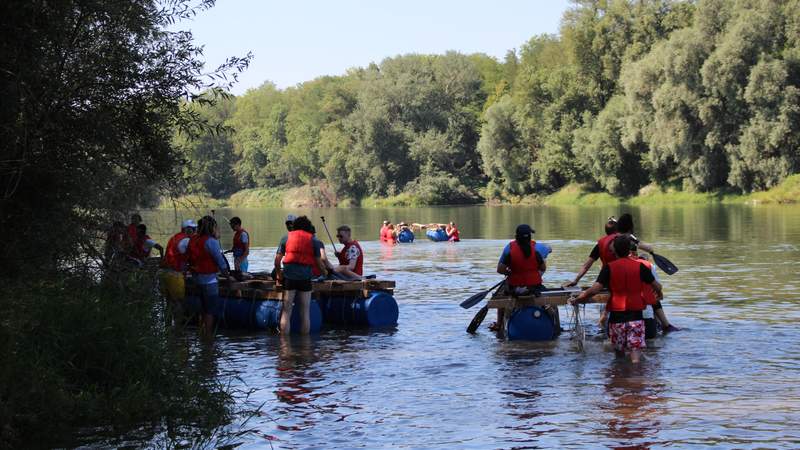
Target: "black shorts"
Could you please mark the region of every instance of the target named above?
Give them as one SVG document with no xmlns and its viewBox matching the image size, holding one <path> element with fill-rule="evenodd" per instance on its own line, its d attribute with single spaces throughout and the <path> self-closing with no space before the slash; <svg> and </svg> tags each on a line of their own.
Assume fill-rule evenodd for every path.
<svg viewBox="0 0 800 450">
<path fill-rule="evenodd" d="M 311 280 L 295 280 L 286 278 L 284 281 L 284 290 L 295 290 L 303 292 L 308 292 L 312 291 L 312 284 Z"/>
</svg>

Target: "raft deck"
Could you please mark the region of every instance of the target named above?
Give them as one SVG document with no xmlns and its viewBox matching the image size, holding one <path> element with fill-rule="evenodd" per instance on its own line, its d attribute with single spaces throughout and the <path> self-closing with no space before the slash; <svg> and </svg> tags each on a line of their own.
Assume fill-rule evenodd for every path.
<svg viewBox="0 0 800 450">
<path fill-rule="evenodd" d="M 514 296 L 505 292 L 505 290 L 500 290 L 491 297 L 487 304 L 489 309 L 496 309 L 505 311 L 503 322 L 507 321 L 515 310 L 528 307 L 535 306 L 540 307 L 566 305 L 569 303 L 569 299 L 579 294 L 587 288 L 573 287 L 568 288 L 555 288 L 542 291 L 539 296 L 532 295 L 518 296 Z M 589 299 L 586 303 L 606 304 L 609 298 L 609 291 L 602 291 Z M 506 323 L 498 323 L 499 327 L 498 333 L 504 334 L 506 329 Z"/>
</svg>

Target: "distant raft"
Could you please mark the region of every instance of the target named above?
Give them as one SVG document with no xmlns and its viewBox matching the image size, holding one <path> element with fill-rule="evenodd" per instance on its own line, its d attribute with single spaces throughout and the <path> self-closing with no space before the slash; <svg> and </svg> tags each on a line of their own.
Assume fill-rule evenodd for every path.
<svg viewBox="0 0 800 450">
<path fill-rule="evenodd" d="M 436 229 L 431 229 L 427 230 L 426 235 L 431 241 L 437 242 L 448 241 L 448 236 L 445 230 L 439 228 Z"/>
<path fill-rule="evenodd" d="M 414 241 L 415 237 L 414 233 L 411 230 L 407 229 L 402 229 L 398 234 L 397 238 L 398 242 L 403 243 L 410 243 Z"/>
<path fill-rule="evenodd" d="M 394 281 L 380 280 L 346 281 L 337 280 L 313 282 L 312 298 L 310 308 L 311 333 L 317 333 L 324 327 L 392 327 L 397 325 L 399 314 L 399 307 L 393 295 L 395 285 Z M 282 308 L 283 289 L 266 276 L 240 282 L 233 279 L 219 276 L 219 286 L 220 302 L 212 313 L 220 326 L 231 329 L 269 330 L 278 329 Z M 191 317 L 197 317 L 201 312 L 200 300 L 195 286 L 187 279 L 185 307 L 187 314 Z M 292 313 L 292 330 L 299 330 L 299 308 L 295 307 Z"/>
</svg>

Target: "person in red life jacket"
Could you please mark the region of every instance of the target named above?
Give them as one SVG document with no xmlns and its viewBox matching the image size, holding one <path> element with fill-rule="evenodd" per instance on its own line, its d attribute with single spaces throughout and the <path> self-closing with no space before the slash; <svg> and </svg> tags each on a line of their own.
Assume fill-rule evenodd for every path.
<svg viewBox="0 0 800 450">
<path fill-rule="evenodd" d="M 222 249 L 219 240 L 219 232 L 216 220 L 210 216 L 204 216 L 198 223 L 197 232 L 191 236 L 188 245 L 188 262 L 192 275 L 192 279 L 197 289 L 200 298 L 202 329 L 207 337 L 212 337 L 215 331 L 215 324 L 214 315 L 221 307 L 217 276 L 218 271 L 227 276 L 229 272 L 228 263 L 222 253 Z"/>
<path fill-rule="evenodd" d="M 243 272 L 247 272 L 249 268 L 249 264 L 248 260 L 250 244 L 250 238 L 248 232 L 242 228 L 242 220 L 238 217 L 232 217 L 229 222 L 230 227 L 234 231 L 232 247 L 231 252 L 232 250 L 234 261 L 234 270 Z"/>
<path fill-rule="evenodd" d="M 123 222 L 119 221 L 115 221 L 112 226 L 107 235 L 104 250 L 104 264 L 107 266 L 113 266 L 123 261 L 131 251 L 131 241 Z"/>
<path fill-rule="evenodd" d="M 661 290 L 661 285 L 656 281 L 650 268 L 637 258 L 630 255 L 633 244 L 629 234 L 621 234 L 612 241 L 612 248 L 618 258 L 603 267 L 595 283 L 588 289 L 582 292 L 575 298 L 571 300 L 571 304 L 582 303 L 606 287 L 610 292 L 610 299 L 606 308 L 610 311 L 609 320 L 609 336 L 618 356 L 623 356 L 628 352 L 633 363 L 638 363 L 641 355 L 641 349 L 646 347 L 645 340 L 645 328 L 642 312 L 650 301 L 656 298 L 645 295 L 645 284 L 651 284 L 656 293 Z"/>
<path fill-rule="evenodd" d="M 446 232 L 448 237 L 448 240 L 452 242 L 460 242 L 460 234 L 454 222 L 449 222 L 449 223 L 446 228 Z"/>
<path fill-rule="evenodd" d="M 318 247 L 314 242 L 312 223 L 304 215 L 294 219 L 293 230 L 289 233 L 285 248 L 285 254 L 282 258 L 282 275 L 284 286 L 284 294 L 280 325 L 281 334 L 288 336 L 291 331 L 291 319 L 293 308 L 296 302 L 300 308 L 301 326 L 300 332 L 307 335 L 310 331 L 310 305 L 313 271 L 312 267 L 316 264 L 323 276 L 327 276 L 327 269 L 321 258 Z"/>
<path fill-rule="evenodd" d="M 285 245 L 288 239 L 288 233 L 282 237 L 277 248 L 276 253 L 274 260 L 274 267 L 272 271 L 271 276 L 274 280 L 279 281 L 283 281 L 278 278 L 282 271 L 280 271 L 282 259 L 285 254 Z M 285 220 L 285 225 L 287 232 L 291 232 L 293 228 L 293 223 L 296 218 L 296 216 L 290 213 Z"/>
<path fill-rule="evenodd" d="M 387 230 L 389 223 L 390 225 L 390 221 L 386 220 L 384 220 L 380 229 L 379 238 L 382 242 L 383 241 L 385 240 L 386 228 Z"/>
<path fill-rule="evenodd" d="M 338 227 L 336 236 L 340 243 L 344 246 L 341 251 L 335 253 L 340 264 L 332 269 L 344 279 L 353 280 L 361 280 L 363 276 L 363 266 L 364 254 L 360 245 L 356 240 L 352 239 L 350 226 L 344 225 Z"/>
<path fill-rule="evenodd" d="M 617 221 L 613 216 L 608 218 L 605 228 L 605 236 L 599 239 L 591 251 L 589 256 L 574 279 L 570 282 L 561 286 L 568 287 L 576 286 L 580 280 L 591 268 L 595 262 L 599 259 L 603 265 L 615 259 L 613 252 L 610 247 L 610 243 L 617 234 Z"/>
<path fill-rule="evenodd" d="M 629 234 L 634 242 L 637 248 L 652 254 L 654 251 L 653 245 L 639 241 L 634 234 L 634 225 L 633 218 L 631 214 L 626 213 L 621 216 L 618 221 L 618 232 Z M 660 322 L 662 329 L 665 333 L 680 331 L 680 329 L 670 323 L 660 301 L 653 308 L 656 319 Z"/>
<path fill-rule="evenodd" d="M 167 244 L 164 257 L 161 264 L 162 270 L 160 274 L 160 289 L 170 308 L 176 324 L 183 318 L 183 302 L 185 298 L 185 279 L 184 274 L 188 269 L 188 260 L 187 251 L 190 238 L 194 233 L 197 225 L 192 219 L 183 220 L 181 231 L 171 237 Z"/>
<path fill-rule="evenodd" d="M 382 228 L 381 241 L 392 244 L 397 244 L 397 231 L 394 224 L 390 223 L 386 224 L 385 228 Z"/>
<path fill-rule="evenodd" d="M 143 224 L 139 224 L 137 227 L 137 235 L 135 240 L 134 240 L 130 256 L 139 266 L 143 265 L 145 260 L 149 257 L 152 249 L 155 248 L 159 251 L 159 255 L 162 259 L 164 255 L 164 250 L 162 246 L 154 241 L 147 233 L 147 227 Z"/>
<path fill-rule="evenodd" d="M 535 248 L 535 243 L 531 238 L 535 232 L 528 224 L 521 224 L 516 228 L 515 239 L 505 246 L 496 269 L 499 274 L 507 276 L 506 285 L 507 292 L 512 295 L 528 295 L 540 291 L 544 288 L 542 284 L 542 275 L 546 270 L 546 261 Z M 497 322 L 489 326 L 493 330 L 500 330 L 504 321 L 504 310 L 499 308 Z"/>
<path fill-rule="evenodd" d="M 135 213 L 130 216 L 131 221 L 127 228 L 127 232 L 131 243 L 135 243 L 137 239 L 138 235 L 137 227 L 142 223 L 142 219 L 140 215 Z"/>
</svg>

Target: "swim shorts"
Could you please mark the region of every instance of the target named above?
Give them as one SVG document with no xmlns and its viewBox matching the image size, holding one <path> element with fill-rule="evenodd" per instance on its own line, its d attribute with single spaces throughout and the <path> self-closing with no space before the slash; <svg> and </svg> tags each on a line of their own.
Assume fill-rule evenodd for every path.
<svg viewBox="0 0 800 450">
<path fill-rule="evenodd" d="M 609 334 L 613 346 L 616 351 L 621 351 L 645 348 L 645 328 L 643 320 L 630 321 L 617 323 L 609 323 Z"/>
</svg>

